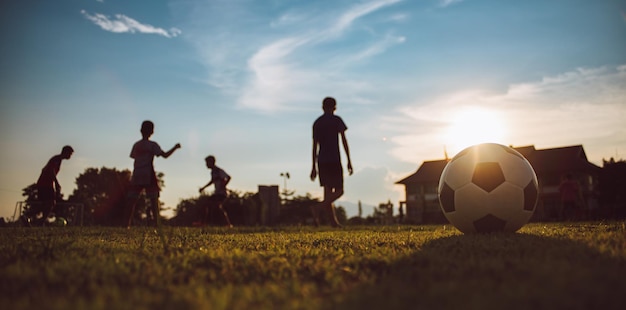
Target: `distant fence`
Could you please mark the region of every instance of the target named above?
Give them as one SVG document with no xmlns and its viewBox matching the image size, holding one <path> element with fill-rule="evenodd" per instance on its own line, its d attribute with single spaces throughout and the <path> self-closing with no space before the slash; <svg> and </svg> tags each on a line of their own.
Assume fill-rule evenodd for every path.
<svg viewBox="0 0 626 310">
<path fill-rule="evenodd" d="M 58 215 L 63 217 L 68 221 L 68 225 L 75 226 L 83 226 L 84 222 L 84 206 L 82 203 L 62 202 L 57 202 L 54 212 L 56 217 Z M 16 204 L 13 216 L 11 221 L 18 221 L 26 206 L 31 206 L 41 204 L 41 202 L 36 202 L 18 201 Z"/>
</svg>

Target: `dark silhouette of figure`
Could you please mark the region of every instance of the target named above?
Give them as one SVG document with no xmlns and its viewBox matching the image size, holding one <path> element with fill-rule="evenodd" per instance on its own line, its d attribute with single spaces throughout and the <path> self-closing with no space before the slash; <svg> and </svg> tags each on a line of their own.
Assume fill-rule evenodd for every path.
<svg viewBox="0 0 626 310">
<path fill-rule="evenodd" d="M 350 175 L 352 175 L 353 171 L 348 144 L 345 134 L 347 127 L 341 118 L 334 114 L 336 107 L 336 100 L 330 96 L 323 99 L 323 107 L 324 114 L 315 120 L 313 127 L 312 170 L 310 175 L 312 182 L 318 175 L 320 184 L 324 189 L 324 197 L 322 202 L 311 207 L 311 209 L 316 226 L 319 226 L 319 215 L 320 211 L 325 212 L 329 218 L 330 224 L 334 227 L 342 227 L 336 218 L 334 202 L 343 195 L 344 191 L 343 182 L 343 169 L 341 161 L 339 142 L 339 135 L 347 157 L 347 168 Z"/>
<path fill-rule="evenodd" d="M 561 199 L 561 204 L 560 208 L 559 217 L 561 220 L 564 219 L 570 220 L 575 219 L 579 216 L 582 210 L 581 205 L 579 208 L 579 203 L 583 203 L 582 193 L 580 187 L 579 183 L 573 178 L 572 174 L 568 173 L 563 177 L 559 186 L 559 190 Z"/>
<path fill-rule="evenodd" d="M 202 224 L 208 226 L 210 209 L 216 207 L 220 209 L 223 214 L 227 226 L 231 228 L 233 227 L 227 213 L 222 206 L 227 197 L 227 190 L 226 185 L 230 182 L 231 178 L 226 172 L 215 164 L 216 160 L 214 156 L 210 155 L 205 158 L 205 161 L 207 168 L 211 169 L 211 180 L 204 186 L 199 189 L 200 194 L 210 185 L 215 185 L 215 191 L 209 198 L 209 204 L 204 209 L 204 216 Z"/>
<path fill-rule="evenodd" d="M 56 200 L 61 197 L 61 187 L 57 179 L 57 175 L 61 167 L 61 163 L 63 159 L 70 159 L 74 151 L 72 147 L 67 145 L 62 148 L 61 153 L 52 157 L 43 168 L 36 184 L 37 190 L 37 195 L 38 203 L 30 207 L 23 220 L 29 223 L 29 219 L 34 218 L 40 211 L 43 215 L 39 224 L 42 226 L 45 225 L 47 219 L 56 206 Z"/>
<path fill-rule="evenodd" d="M 157 177 L 153 165 L 153 160 L 155 156 L 160 156 L 166 159 L 182 146 L 178 143 L 168 151 L 164 152 L 156 142 L 149 140 L 154 131 L 154 126 L 153 122 L 147 120 L 142 123 L 141 129 L 142 139 L 136 142 L 133 146 L 130 155 L 134 160 L 134 169 L 132 175 L 130 188 L 127 194 L 126 209 L 127 228 L 131 227 L 135 206 L 139 198 L 141 191 L 145 190 L 146 195 L 150 201 L 150 207 L 155 218 L 154 224 L 158 227 L 160 224 L 159 199 L 160 190 Z"/>
</svg>

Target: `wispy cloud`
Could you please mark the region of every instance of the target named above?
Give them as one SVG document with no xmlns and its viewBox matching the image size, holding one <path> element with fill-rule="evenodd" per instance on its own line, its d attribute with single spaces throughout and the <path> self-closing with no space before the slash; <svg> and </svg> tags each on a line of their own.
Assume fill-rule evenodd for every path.
<svg viewBox="0 0 626 310">
<path fill-rule="evenodd" d="M 177 28 L 171 28 L 167 30 L 147 24 L 143 24 L 134 19 L 122 14 L 117 14 L 112 18 L 102 14 L 96 13 L 92 15 L 81 9 L 81 14 L 96 25 L 107 31 L 117 33 L 133 33 L 154 34 L 170 38 L 176 37 L 183 32 Z"/>
<path fill-rule="evenodd" d="M 337 17 L 320 24 L 329 26 L 318 28 L 309 28 L 304 34 L 298 32 L 265 45 L 258 49 L 248 60 L 248 69 L 250 73 L 248 83 L 238 101 L 239 106 L 262 111 L 274 111 L 284 109 L 293 108 L 294 103 L 308 102 L 322 91 L 326 84 L 343 85 L 342 89 L 350 92 L 356 84 L 352 84 L 337 80 L 338 67 L 333 65 L 340 62 L 344 66 L 372 57 L 383 52 L 392 45 L 403 43 L 406 38 L 388 35 L 375 40 L 370 46 L 361 47 L 357 51 L 350 47 L 346 53 L 334 56 L 330 59 L 319 59 L 313 64 L 307 63 L 308 53 L 322 50 L 322 45 L 334 43 L 341 44 L 341 37 L 358 19 L 389 5 L 399 2 L 399 0 L 383 0 L 381 1 L 372 1 L 350 7 Z M 276 25 L 297 19 L 302 19 L 303 16 L 289 14 L 281 17 Z M 336 60 L 341 57 L 341 61 Z"/>
<path fill-rule="evenodd" d="M 506 93 L 492 93 L 482 90 L 475 90 L 453 93 L 426 103 L 420 102 L 400 108 L 403 115 L 386 119 L 387 127 L 392 128 L 397 133 L 392 140 L 395 144 L 393 152 L 394 157 L 407 162 L 414 162 L 416 157 L 425 160 L 443 158 L 441 151 L 446 144 L 443 133 L 450 126 L 455 114 L 460 110 L 468 106 L 478 107 L 493 113 L 506 125 L 508 133 L 501 143 L 520 145 L 537 145 L 541 147 L 551 147 L 576 144 L 583 144 L 587 150 L 588 157 L 597 163 L 603 156 L 610 156 L 616 151 L 610 146 L 626 145 L 626 132 L 623 128 L 623 122 L 626 115 L 626 72 L 626 65 L 614 68 L 603 67 L 590 69 L 579 69 L 553 76 L 546 77 L 539 81 L 510 85 Z M 447 148 L 451 155 L 461 150 Z"/>
<path fill-rule="evenodd" d="M 439 6 L 442 7 L 447 7 L 454 4 L 459 3 L 465 1 L 463 0 L 439 0 Z"/>
<path fill-rule="evenodd" d="M 354 23 L 354 21 L 362 17 L 380 9 L 387 6 L 400 2 L 400 0 L 380 0 L 378 1 L 373 1 L 361 4 L 354 6 L 347 11 L 338 18 L 333 27 L 332 26 L 329 30 L 331 34 L 338 34 L 344 31 Z"/>
<path fill-rule="evenodd" d="M 365 82 L 366 77 L 360 75 L 359 82 L 348 76 L 353 68 L 405 41 L 404 36 L 397 34 L 389 26 L 407 18 L 407 13 L 400 14 L 396 11 L 371 19 L 364 18 L 402 0 L 370 0 L 347 6 L 342 2 L 333 2 L 333 7 L 321 6 L 316 2 L 308 2 L 286 7 L 282 4 L 278 10 L 270 6 L 255 7 L 231 1 L 197 2 L 178 19 L 186 21 L 186 38 L 196 47 L 201 60 L 207 68 L 207 84 L 217 88 L 232 99 L 238 108 L 267 113 L 311 107 L 310 102 L 325 93 L 339 96 L 338 90 L 359 101 L 360 90 L 373 88 Z M 356 33 L 360 39 L 356 42 L 351 35 Z"/>
</svg>

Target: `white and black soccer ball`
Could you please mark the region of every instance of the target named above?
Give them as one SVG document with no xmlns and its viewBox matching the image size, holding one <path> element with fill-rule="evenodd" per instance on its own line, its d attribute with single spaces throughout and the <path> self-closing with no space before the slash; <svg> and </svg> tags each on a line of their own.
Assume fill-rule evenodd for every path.
<svg viewBox="0 0 626 310">
<path fill-rule="evenodd" d="M 472 146 L 465 149 L 452 158 L 443 170 L 438 187 L 439 202 L 445 217 L 458 229 L 464 233 L 512 232 L 516 231 L 526 224 L 533 214 L 536 206 L 538 195 L 538 185 L 535 173 L 531 165 L 520 153 L 509 147 L 493 143 L 486 143 Z"/>
</svg>

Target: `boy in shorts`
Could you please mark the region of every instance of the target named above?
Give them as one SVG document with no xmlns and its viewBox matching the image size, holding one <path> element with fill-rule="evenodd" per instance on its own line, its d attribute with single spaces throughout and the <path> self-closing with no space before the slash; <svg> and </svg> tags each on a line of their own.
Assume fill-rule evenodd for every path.
<svg viewBox="0 0 626 310">
<path fill-rule="evenodd" d="M 131 227 L 135 206 L 142 190 L 145 190 L 146 195 L 150 201 L 150 206 L 155 219 L 155 226 L 159 226 L 160 222 L 159 201 L 158 201 L 160 190 L 153 164 L 153 160 L 155 156 L 160 156 L 166 159 L 182 146 L 178 143 L 168 151 L 164 152 L 156 142 L 149 140 L 154 131 L 154 126 L 153 122 L 147 120 L 142 123 L 141 129 L 142 139 L 135 143 L 131 151 L 130 157 L 134 159 L 134 169 L 132 175 L 131 184 L 127 198 L 127 228 Z"/>
<path fill-rule="evenodd" d="M 343 183 L 343 170 L 341 160 L 339 144 L 339 135 L 341 139 L 347 158 L 347 168 L 350 175 L 352 175 L 353 171 L 348 144 L 345 134 L 347 127 L 341 118 L 334 114 L 336 107 L 336 100 L 331 97 L 326 97 L 323 101 L 323 108 L 324 114 L 315 121 L 313 125 L 313 143 L 311 180 L 313 180 L 319 175 L 320 186 L 324 187 L 324 197 L 321 203 L 311 207 L 315 224 L 317 227 L 319 224 L 319 214 L 320 210 L 325 211 L 329 215 L 330 224 L 334 227 L 342 227 L 337 219 L 333 202 L 342 196 L 344 192 Z"/>
<path fill-rule="evenodd" d="M 58 197 L 61 197 L 61 187 L 57 179 L 57 175 L 60 170 L 62 160 L 66 159 L 70 159 L 74 151 L 71 146 L 64 146 L 61 153 L 52 157 L 47 163 L 42 170 L 39 178 L 36 184 L 37 189 L 38 203 L 27 210 L 22 218 L 26 223 L 30 223 L 29 219 L 33 218 L 40 212 L 44 215 L 41 219 L 40 225 L 45 225 L 47 219 L 56 206 L 56 201 Z"/>
<path fill-rule="evenodd" d="M 205 161 L 207 168 L 211 169 L 211 180 L 204 186 L 199 189 L 200 194 L 210 185 L 215 185 L 215 191 L 209 198 L 209 205 L 205 207 L 204 211 L 203 224 L 206 225 L 209 223 L 209 212 L 210 208 L 218 207 L 223 213 L 227 227 L 232 228 L 233 226 L 230 221 L 227 213 L 223 207 L 223 203 L 227 197 L 227 192 L 226 185 L 230 182 L 231 178 L 226 172 L 215 164 L 216 160 L 214 156 L 210 155 L 205 158 Z"/>
</svg>

